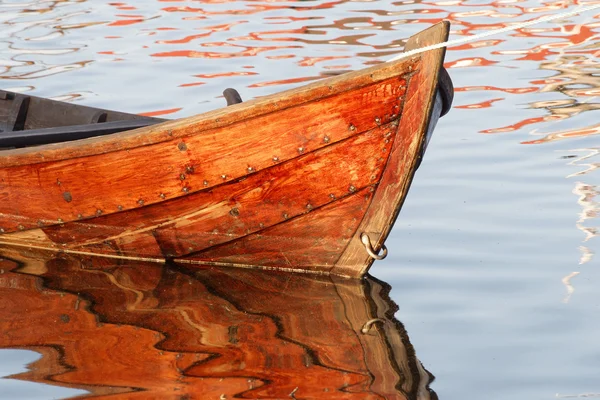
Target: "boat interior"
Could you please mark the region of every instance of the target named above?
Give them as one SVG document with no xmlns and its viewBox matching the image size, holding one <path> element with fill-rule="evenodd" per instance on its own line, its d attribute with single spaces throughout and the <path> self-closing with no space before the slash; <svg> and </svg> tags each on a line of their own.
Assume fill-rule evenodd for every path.
<svg viewBox="0 0 600 400">
<path fill-rule="evenodd" d="M 8 91 L 0 90 L 0 148 L 16 148 L 63 142 L 116 133 L 156 124 L 167 121 L 166 119 L 145 116 L 95 108 L 37 97 Z M 228 88 L 223 93 L 228 105 L 236 104 L 242 102 L 240 95 L 235 89 Z"/>
</svg>

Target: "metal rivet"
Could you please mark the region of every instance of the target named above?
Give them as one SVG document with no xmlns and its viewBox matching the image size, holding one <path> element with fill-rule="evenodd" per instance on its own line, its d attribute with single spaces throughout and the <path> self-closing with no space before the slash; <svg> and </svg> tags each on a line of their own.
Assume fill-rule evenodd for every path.
<svg viewBox="0 0 600 400">
<path fill-rule="evenodd" d="M 313 208 L 313 207 L 309 202 L 306 206 L 306 207 L 308 210 L 312 210 Z"/>
<path fill-rule="evenodd" d="M 182 181 L 186 179 L 186 175 L 182 173 L 183 174 L 180 174 L 179 178 L 181 179 L 179 180 L 183 180 Z"/>
<path fill-rule="evenodd" d="M 204 180 L 203 183 L 204 186 L 208 186 L 209 184 L 210 183 L 206 180 Z"/>
<path fill-rule="evenodd" d="M 354 185 L 350 185 L 349 187 L 349 191 L 353 193 L 356 192 L 356 187 Z"/>
<path fill-rule="evenodd" d="M 283 218 L 287 220 L 289 217 L 290 216 L 286 213 L 283 213 Z"/>
<path fill-rule="evenodd" d="M 184 142 L 180 142 L 178 145 L 178 149 L 183 152 L 187 150 L 187 146 Z"/>
<path fill-rule="evenodd" d="M 166 197 L 167 196 L 163 193 L 160 193 L 159 196 L 161 199 L 165 199 Z"/>
<path fill-rule="evenodd" d="M 58 186 L 61 186 L 61 182 L 58 178 L 56 182 Z"/>
<path fill-rule="evenodd" d="M 120 212 L 121 211 L 123 210 L 123 206 L 122 205 L 118 205 L 117 208 Z M 97 210 L 100 211 L 101 214 L 101 210 Z"/>
<path fill-rule="evenodd" d="M 280 159 L 276 156 L 274 156 L 273 159 L 274 162 L 278 162 L 279 160 Z"/>
<path fill-rule="evenodd" d="M 25 228 L 23 225 L 19 224 L 18 227 L 19 230 L 24 230 Z"/>
<path fill-rule="evenodd" d="M 190 165 L 191 166 L 186 166 L 186 172 L 189 174 L 193 174 L 195 171 L 194 167 Z"/>
<path fill-rule="evenodd" d="M 387 139 L 383 142 L 387 144 L 389 143 L 389 139 Z"/>
<path fill-rule="evenodd" d="M 183 187 L 182 190 L 183 192 L 188 193 L 189 192 L 189 188 L 187 187 Z"/>
<path fill-rule="evenodd" d="M 356 129 L 356 127 L 352 124 L 350 124 L 349 129 L 351 131 L 355 131 Z"/>
<path fill-rule="evenodd" d="M 228 179 L 227 178 L 227 175 L 223 174 L 222 176 L 221 174 L 221 178 L 224 180 Z"/>
<path fill-rule="evenodd" d="M 39 227 L 43 227 L 44 225 L 42 221 L 40 219 L 39 221 L 38 219 L 37 224 Z"/>
<path fill-rule="evenodd" d="M 97 209 L 96 214 L 96 215 L 100 215 L 104 212 L 100 209 Z"/>
<path fill-rule="evenodd" d="M 381 119 L 378 117 L 375 118 L 375 123 L 378 125 L 382 124 L 381 123 Z"/>
<path fill-rule="evenodd" d="M 2 228 L 0 228 L 0 233 L 4 233 L 6 231 Z"/>
<path fill-rule="evenodd" d="M 77 217 L 78 219 L 82 219 L 83 217 L 83 215 L 82 214 L 78 214 Z"/>
<path fill-rule="evenodd" d="M 247 170 L 250 174 L 251 173 L 255 171 L 253 167 L 248 167 Z"/>
<path fill-rule="evenodd" d="M 330 142 L 330 138 L 327 136 L 325 136 L 323 140 L 325 142 L 323 143 L 328 143 Z"/>
<path fill-rule="evenodd" d="M 304 147 L 300 147 L 299 146 L 298 151 L 301 155 L 304 151 L 305 150 Z"/>
<path fill-rule="evenodd" d="M 57 220 L 58 223 L 63 223 L 64 222 L 63 219 L 59 218 Z"/>
<path fill-rule="evenodd" d="M 144 200 L 143 199 L 139 199 L 137 203 L 143 206 L 144 204 Z"/>
<path fill-rule="evenodd" d="M 230 214 L 235 217 L 238 217 L 239 215 L 239 209 L 237 208 L 233 208 L 230 210 Z"/>
<path fill-rule="evenodd" d="M 262 228 L 264 228 L 264 224 L 263 223 L 259 223 L 259 227 Z"/>
<path fill-rule="evenodd" d="M 329 193 L 329 197 L 332 199 L 335 199 L 336 198 L 335 194 L 331 193 L 330 195 Z"/>
<path fill-rule="evenodd" d="M 63 197 L 65 201 L 69 203 L 70 202 L 72 201 L 72 196 L 70 192 L 63 192 Z"/>
</svg>

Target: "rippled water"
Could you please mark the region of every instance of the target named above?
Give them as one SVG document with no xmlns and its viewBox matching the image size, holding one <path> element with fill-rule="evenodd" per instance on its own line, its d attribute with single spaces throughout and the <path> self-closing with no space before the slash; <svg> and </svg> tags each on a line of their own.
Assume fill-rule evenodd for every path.
<svg viewBox="0 0 600 400">
<path fill-rule="evenodd" d="M 600 312 L 598 260 L 598 183 L 600 116 L 600 12 L 595 11 L 449 48 L 445 62 L 457 90 L 452 111 L 441 121 L 388 243 L 391 255 L 370 271 L 392 285 L 392 298 L 401 307 L 396 317 L 403 322 L 421 362 L 436 378 L 431 386 L 441 399 L 545 399 L 600 396 Z M 221 90 L 229 86 L 237 88 L 245 99 L 272 93 L 316 79 L 384 61 L 400 51 L 406 38 L 442 19 L 451 20 L 453 39 L 600 2 L 596 1 L 218 1 L 220 0 L 123 2 L 79 1 L 4 1 L 0 3 L 0 87 L 100 107 L 177 118 L 224 106 Z M 0 393 L 18 393 L 26 399 L 76 395 L 82 392 L 11 380 L 0 380 Z M 16 374 L 36 357 L 34 352 L 0 350 L 0 375 Z"/>
</svg>

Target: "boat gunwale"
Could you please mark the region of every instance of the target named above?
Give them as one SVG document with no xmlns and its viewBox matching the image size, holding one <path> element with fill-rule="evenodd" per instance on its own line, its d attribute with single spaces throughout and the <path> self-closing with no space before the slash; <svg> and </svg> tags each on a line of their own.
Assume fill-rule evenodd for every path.
<svg viewBox="0 0 600 400">
<path fill-rule="evenodd" d="M 408 65 L 421 62 L 422 54 L 380 64 L 367 68 L 324 79 L 305 85 L 257 98 L 227 107 L 213 110 L 193 116 L 163 122 L 155 125 L 97 137 L 30 147 L 0 150 L 0 168 L 5 168 L 78 158 L 98 155 L 161 143 L 190 136 L 209 134 L 211 130 L 225 127 L 233 124 L 322 100 L 347 92 L 355 90 L 398 76 L 405 76 L 414 72 L 409 69 Z"/>
</svg>

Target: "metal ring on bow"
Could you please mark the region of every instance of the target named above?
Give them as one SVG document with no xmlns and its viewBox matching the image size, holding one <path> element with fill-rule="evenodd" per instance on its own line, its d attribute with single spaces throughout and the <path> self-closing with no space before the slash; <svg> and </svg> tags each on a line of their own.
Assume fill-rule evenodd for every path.
<svg viewBox="0 0 600 400">
<path fill-rule="evenodd" d="M 365 323 L 362 328 L 361 331 L 362 334 L 367 334 L 370 330 L 372 325 L 377 322 L 385 323 L 385 320 L 384 320 L 380 318 L 373 318 Z"/>
<path fill-rule="evenodd" d="M 371 243 L 369 236 L 365 233 L 363 232 L 361 235 L 361 241 L 365 247 L 366 250 L 370 257 L 374 258 L 376 260 L 382 260 L 387 257 L 388 251 L 385 245 L 382 244 L 381 248 L 382 252 L 381 254 L 377 254 L 374 250 Z"/>
</svg>

